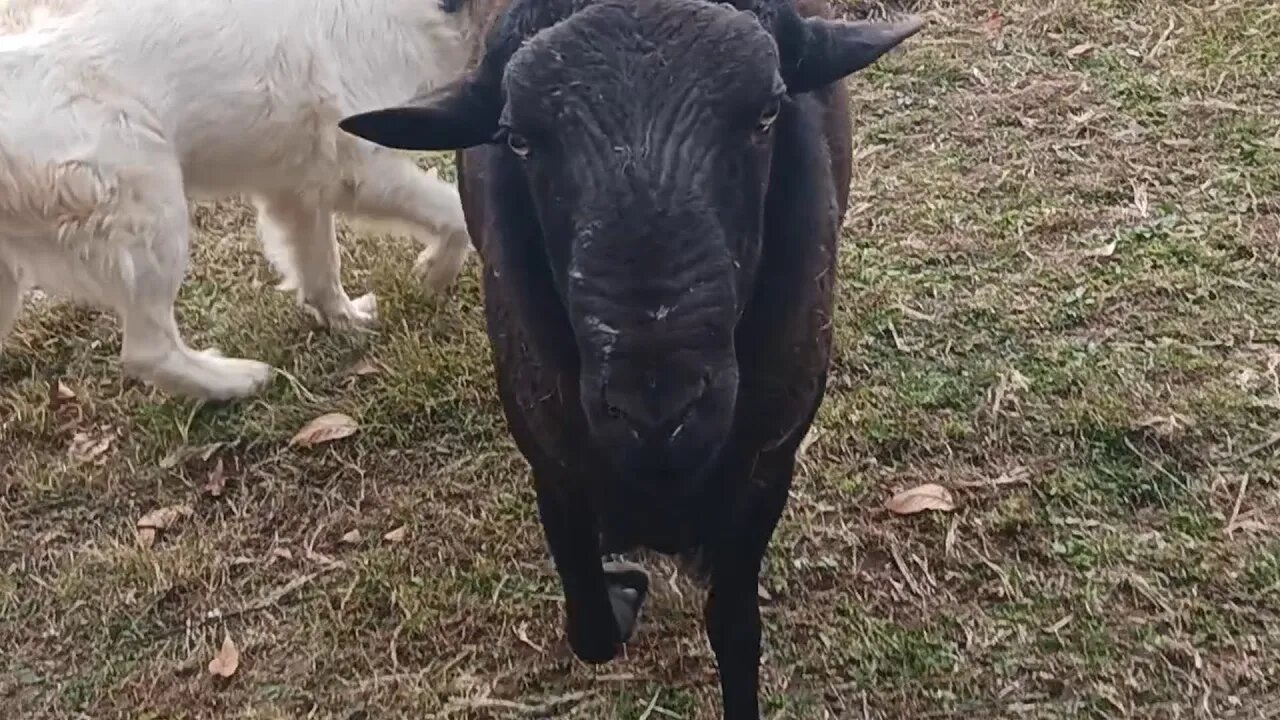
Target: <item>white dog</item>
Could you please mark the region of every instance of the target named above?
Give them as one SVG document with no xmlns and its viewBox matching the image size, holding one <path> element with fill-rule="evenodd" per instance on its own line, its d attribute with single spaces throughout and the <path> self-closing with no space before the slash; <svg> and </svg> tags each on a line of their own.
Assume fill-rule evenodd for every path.
<svg viewBox="0 0 1280 720">
<path fill-rule="evenodd" d="M 269 365 L 187 348 L 174 321 L 173 304 L 187 266 L 190 234 L 187 197 L 210 199 L 247 194 L 257 207 L 259 233 L 268 256 L 303 304 L 331 326 L 367 325 L 375 319 L 375 297 L 349 298 L 341 286 L 333 213 L 390 224 L 426 244 L 416 268 L 432 291 L 452 283 L 468 255 L 469 241 L 456 188 L 419 169 L 412 160 L 341 132 L 337 122 L 347 115 L 405 101 L 424 87 L 449 81 L 463 71 L 467 54 L 464 19 L 432 0 L 0 0 L 0 342 L 12 327 L 26 287 L 36 286 L 114 309 L 123 322 L 122 361 L 126 371 L 169 392 L 205 399 L 229 399 L 257 392 L 270 376 Z"/>
</svg>

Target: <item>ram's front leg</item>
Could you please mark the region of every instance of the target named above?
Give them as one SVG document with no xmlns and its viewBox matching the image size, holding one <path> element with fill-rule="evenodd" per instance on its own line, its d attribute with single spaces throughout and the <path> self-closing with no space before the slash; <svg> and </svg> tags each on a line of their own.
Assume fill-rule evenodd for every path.
<svg viewBox="0 0 1280 720">
<path fill-rule="evenodd" d="M 570 487 L 568 483 L 552 482 L 550 478 L 538 478 L 538 504 L 541 522 L 561 581 L 565 598 L 565 627 L 570 645 L 576 656 L 587 663 L 605 663 L 616 656 L 622 644 L 629 640 L 648 589 L 648 577 L 638 567 L 622 563 L 602 563 L 595 518 L 585 494 Z"/>
<path fill-rule="evenodd" d="M 763 489 L 740 518 L 735 518 L 718 544 L 712 558 L 711 585 L 705 607 L 706 630 L 719 667 L 725 720 L 759 720 L 759 669 L 762 635 L 757 591 L 761 562 L 786 503 L 794 467 L 793 453 L 783 453 L 770 457 L 760 457 L 752 484 Z"/>
</svg>

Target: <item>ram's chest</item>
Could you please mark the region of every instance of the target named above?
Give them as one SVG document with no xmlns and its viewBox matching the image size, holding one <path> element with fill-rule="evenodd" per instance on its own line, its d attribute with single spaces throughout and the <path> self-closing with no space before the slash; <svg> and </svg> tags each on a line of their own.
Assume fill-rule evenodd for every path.
<svg viewBox="0 0 1280 720">
<path fill-rule="evenodd" d="M 517 295 L 486 267 L 485 274 L 485 313 L 498 389 L 507 421 L 520 450 L 536 466 L 541 463 L 566 468 L 574 464 L 585 448 L 586 430 L 578 405 L 578 393 L 574 376 L 538 350 L 537 328 L 530 326 L 530 313 Z"/>
</svg>

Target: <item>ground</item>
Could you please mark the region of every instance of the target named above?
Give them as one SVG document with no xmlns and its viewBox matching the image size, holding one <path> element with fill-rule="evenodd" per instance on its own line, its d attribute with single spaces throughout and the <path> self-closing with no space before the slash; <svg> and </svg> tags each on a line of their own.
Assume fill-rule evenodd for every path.
<svg viewBox="0 0 1280 720">
<path fill-rule="evenodd" d="M 852 83 L 856 124 L 855 183 L 841 251 L 837 341 L 830 387 L 763 576 L 766 718 L 1269 717 L 1280 715 L 1280 105 L 1280 7 L 1262 0 L 990 0 L 925 2 L 930 28 Z M 561 595 L 542 542 L 526 468 L 505 431 L 493 387 L 474 258 L 451 296 L 432 299 L 406 274 L 416 248 L 393 239 L 344 235 L 346 284 L 354 291 L 377 290 L 385 323 L 376 335 L 314 331 L 261 258 L 246 207 L 229 203 L 196 211 L 200 239 L 178 312 L 191 343 L 270 361 L 283 372 L 261 398 L 216 408 L 169 399 L 121 377 L 115 319 L 64 303 L 33 303 L 0 356 L 0 700 L 7 717 L 450 717 L 717 718 L 718 691 L 696 588 L 659 565 L 650 604 L 625 658 L 597 669 L 570 660 L 561 637 Z M 951 488 L 956 510 L 897 517 L 884 508 L 889 496 L 926 482 Z M 307 420 L 342 411 L 360 423 L 356 435 L 306 450 L 287 441 Z M 194 511 L 142 546 L 135 525 L 147 512 L 185 504 Z M 228 635 L 241 653 L 231 678 L 212 677 L 206 667 Z"/>
</svg>

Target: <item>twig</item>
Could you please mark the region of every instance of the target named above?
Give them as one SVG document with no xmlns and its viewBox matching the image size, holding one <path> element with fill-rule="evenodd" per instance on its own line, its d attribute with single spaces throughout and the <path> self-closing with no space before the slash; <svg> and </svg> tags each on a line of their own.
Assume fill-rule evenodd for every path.
<svg viewBox="0 0 1280 720">
<path fill-rule="evenodd" d="M 903 575 L 913 592 L 922 598 L 926 597 L 926 595 L 910 571 L 897 548 L 895 545 L 890 545 L 891 554 L 901 574 Z"/>
<path fill-rule="evenodd" d="M 294 390 L 299 398 L 309 402 L 317 402 L 316 396 L 309 391 L 294 375 L 280 368 L 274 368 L 274 371 L 286 379 Z"/>
<path fill-rule="evenodd" d="M 1186 482 L 1173 474 L 1160 463 L 1144 454 L 1127 438 L 1124 439 L 1125 445 L 1140 459 L 1150 465 L 1166 477 L 1181 487 L 1186 488 Z"/>
<path fill-rule="evenodd" d="M 578 703 L 586 697 L 586 692 L 576 692 L 561 696 L 549 698 L 535 704 L 524 703 L 488 697 L 460 699 L 455 698 L 449 701 L 449 706 L 458 709 L 498 709 L 511 710 L 526 716 L 544 716 L 563 706 Z"/>
<path fill-rule="evenodd" d="M 1003 473 L 999 477 L 979 480 L 956 480 L 951 482 L 952 486 L 967 488 L 990 487 L 1018 484 L 1029 484 L 1030 474 L 1026 467 L 1017 467 L 1010 471 Z"/>
<path fill-rule="evenodd" d="M 1244 497 L 1249 481 L 1248 474 L 1242 476 L 1241 482 L 1236 496 L 1231 514 L 1224 528 L 1224 533 L 1229 537 L 1233 536 L 1235 529 L 1235 524 L 1238 518 Z"/>
<path fill-rule="evenodd" d="M 1173 18 L 1170 18 L 1169 24 L 1161 36 L 1151 48 L 1146 55 L 1146 60 L 1151 61 L 1166 42 L 1175 28 L 1175 22 Z"/>
<path fill-rule="evenodd" d="M 1244 459 L 1263 451 L 1277 444 L 1280 444 L 1280 430 L 1271 435 L 1268 439 L 1256 445 L 1246 449 L 1237 455 L 1234 459 L 1239 460 Z"/>
<path fill-rule="evenodd" d="M 1131 586 L 1149 601 L 1160 608 L 1166 613 L 1170 615 L 1176 615 L 1173 609 L 1162 599 L 1145 579 L 1135 573 L 1129 573 L 1125 577 Z"/>
<path fill-rule="evenodd" d="M 653 696 L 640 716 L 638 720 L 648 720 L 651 716 L 657 704 L 657 701 L 660 695 L 660 691 L 655 691 Z"/>
<path fill-rule="evenodd" d="M 298 577 L 263 598 L 242 607 L 226 612 L 212 612 L 201 618 L 188 622 L 181 626 L 169 628 L 146 639 L 144 644 L 149 644 L 182 632 L 187 632 L 213 624 L 252 614 L 275 607 L 287 606 L 309 602 L 321 597 L 321 594 L 291 598 L 288 602 L 283 602 L 287 597 L 318 576 L 342 566 L 336 564 L 322 570 Z"/>
</svg>

